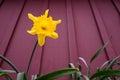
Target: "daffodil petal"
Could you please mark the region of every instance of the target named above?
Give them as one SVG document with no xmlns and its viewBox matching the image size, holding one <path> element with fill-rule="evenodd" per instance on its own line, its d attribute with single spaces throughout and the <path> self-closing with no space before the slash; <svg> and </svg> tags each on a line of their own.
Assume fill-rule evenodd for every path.
<svg viewBox="0 0 120 80">
<path fill-rule="evenodd" d="M 38 43 L 41 47 L 42 46 L 45 44 L 45 37 L 47 36 L 43 35 L 40 35 L 39 33 L 38 38 Z"/>
<path fill-rule="evenodd" d="M 37 17 L 34 16 L 30 13 L 28 13 L 28 18 L 34 22 L 37 21 Z"/>
<path fill-rule="evenodd" d="M 34 35 L 36 34 L 36 30 L 27 30 L 28 33 Z"/>
<path fill-rule="evenodd" d="M 58 34 L 56 32 L 52 32 L 52 33 L 48 35 L 50 37 L 54 39 L 57 39 L 58 38 Z"/>
<path fill-rule="evenodd" d="M 47 18 L 49 10 L 48 8 L 45 12 L 45 15 Z"/>
<path fill-rule="evenodd" d="M 57 24 L 61 23 L 61 20 L 58 20 L 54 22 Z"/>
</svg>

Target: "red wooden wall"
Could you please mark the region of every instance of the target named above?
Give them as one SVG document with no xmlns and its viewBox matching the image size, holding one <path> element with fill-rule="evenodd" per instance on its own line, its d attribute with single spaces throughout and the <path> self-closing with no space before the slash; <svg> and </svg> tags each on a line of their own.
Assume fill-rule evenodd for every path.
<svg viewBox="0 0 120 80">
<path fill-rule="evenodd" d="M 96 67 L 100 66 L 104 61 L 111 59 L 119 55 L 120 53 L 120 0 L 0 0 L 0 54 L 3 55 L 12 61 L 20 70 L 21 71 L 26 71 L 29 59 L 34 49 L 35 49 L 34 56 L 33 55 L 32 61 L 29 72 L 29 75 L 34 74 L 42 74 L 47 73 L 54 70 L 68 67 L 68 63 L 73 62 L 71 63 L 77 64 L 78 62 L 78 57 L 83 57 L 88 62 L 94 53 L 112 36 L 112 38 L 109 44 L 105 50 L 96 60 L 92 65 L 92 72 L 94 72 Z M 35 45 L 37 38 L 36 36 L 32 36 L 27 33 L 26 31 L 31 28 L 33 23 L 28 18 L 26 14 L 31 13 L 36 16 L 43 14 L 46 9 L 50 9 L 49 14 L 49 15 L 53 16 L 53 19 L 61 19 L 62 23 L 58 25 L 57 29 L 58 35 L 59 33 L 59 38 L 56 40 L 49 38 L 46 39 L 46 42 L 44 47 L 40 47 L 39 45 Z M 9 65 L 4 62 L 0 62 L 0 67 L 4 69 L 10 69 Z M 70 80 L 68 79 L 70 78 L 66 77 L 58 80 Z M 84 74 L 86 70 L 84 66 Z"/>
</svg>

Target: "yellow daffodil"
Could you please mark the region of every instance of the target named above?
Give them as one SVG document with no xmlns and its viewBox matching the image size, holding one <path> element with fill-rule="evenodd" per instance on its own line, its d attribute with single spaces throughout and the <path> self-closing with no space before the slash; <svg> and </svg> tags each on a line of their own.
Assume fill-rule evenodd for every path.
<svg viewBox="0 0 120 80">
<path fill-rule="evenodd" d="M 38 44 L 41 46 L 43 46 L 45 42 L 45 40 L 47 36 L 53 38 L 53 39 L 57 39 L 58 38 L 58 34 L 55 32 L 56 28 L 56 27 L 60 22 L 61 24 L 61 20 L 53 20 L 51 16 L 48 16 L 49 9 L 48 11 L 48 8 L 45 12 L 45 14 L 37 17 L 34 16 L 30 13 L 28 13 L 28 18 L 33 21 L 34 24 L 33 25 L 32 29 L 27 31 L 29 34 L 36 35 L 38 36 Z"/>
</svg>

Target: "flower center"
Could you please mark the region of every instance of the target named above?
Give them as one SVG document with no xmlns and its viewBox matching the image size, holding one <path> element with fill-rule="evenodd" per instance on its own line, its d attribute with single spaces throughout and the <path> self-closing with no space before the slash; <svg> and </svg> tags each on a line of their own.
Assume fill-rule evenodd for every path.
<svg viewBox="0 0 120 80">
<path fill-rule="evenodd" d="M 46 30 L 46 27 L 42 26 L 41 28 L 42 30 Z"/>
</svg>

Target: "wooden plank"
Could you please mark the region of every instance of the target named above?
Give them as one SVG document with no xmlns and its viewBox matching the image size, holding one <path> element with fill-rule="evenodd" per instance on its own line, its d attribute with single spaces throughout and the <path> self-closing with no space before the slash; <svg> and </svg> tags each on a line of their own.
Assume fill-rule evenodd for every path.
<svg viewBox="0 0 120 80">
<path fill-rule="evenodd" d="M 38 44 L 37 46 L 33 57 L 30 68 L 29 75 L 30 76 L 34 74 L 40 74 L 41 70 L 42 61 L 43 59 L 44 47 L 40 47 Z M 36 5 L 36 7 L 33 7 L 35 10 L 35 12 L 40 13 L 38 14 L 39 16 L 44 14 L 45 10 L 48 9 L 48 0 L 43 0 L 45 1 L 41 0 L 40 1 L 36 1 L 34 5 L 32 6 Z M 30 3 L 28 6 L 33 4 L 33 1 L 28 2 Z M 41 12 L 37 12 L 38 10 L 35 9 L 39 9 L 40 11 Z M 37 65 L 36 68 L 35 70 L 35 65 Z M 41 8 L 40 9 L 40 7 L 41 7 Z M 32 13 L 33 13 L 33 12 L 32 11 Z"/>
<path fill-rule="evenodd" d="M 104 44 L 107 40 L 109 40 L 110 36 L 109 36 L 105 27 L 105 25 L 101 17 L 102 17 L 100 14 L 99 10 L 96 6 L 95 1 L 93 1 L 95 0 L 91 1 L 91 6 L 93 10 L 93 14 L 95 19 L 96 24 L 100 33 L 101 38 Z M 114 52 L 114 50 L 110 47 L 112 44 L 110 42 L 108 47 L 107 45 L 106 51 L 107 51 L 106 55 L 107 55 L 108 59 L 110 59 L 116 56 L 114 55 L 116 54 L 108 55 L 110 54 Z M 107 54 L 108 52 L 109 54 Z"/>
<path fill-rule="evenodd" d="M 120 47 L 120 44 L 118 42 L 119 38 L 120 40 L 119 35 L 120 37 L 119 33 L 120 35 L 119 30 L 120 32 L 119 26 L 120 22 L 119 24 L 119 15 L 116 10 L 112 4 L 110 0 L 105 1 L 105 2 L 101 0 L 101 1 L 99 0 L 94 2 L 97 4 L 93 4 L 94 6 L 95 9 L 95 7 L 96 5 L 96 9 L 95 10 L 94 8 L 95 13 L 96 17 L 98 21 L 97 21 L 99 26 L 100 32 L 101 30 L 102 37 L 104 41 L 104 42 L 109 39 L 110 36 L 112 36 L 111 44 L 110 42 L 109 45 L 106 49 L 109 57 L 111 59 L 117 56 L 118 54 L 119 56 L 119 51 L 118 47 Z"/>
<path fill-rule="evenodd" d="M 72 5 L 73 7 L 71 0 L 67 0 L 66 3 L 66 10 L 67 8 L 66 13 L 67 17 L 66 15 L 67 19 L 67 28 L 68 40 L 67 38 L 68 42 L 69 51 L 68 54 L 69 52 L 70 61 L 68 62 L 72 63 L 77 66 L 78 56 L 78 51 L 77 40 L 75 39 L 77 39 L 75 27 L 73 13 L 73 12 L 72 8 L 73 10 Z"/>
<path fill-rule="evenodd" d="M 27 33 L 27 30 L 32 28 L 33 23 L 31 22 L 33 21 L 29 20 L 27 15 L 28 13 L 32 13 L 33 15 L 38 16 L 41 14 L 41 8 L 42 0 L 38 0 L 36 1 L 27 1 L 20 17 L 19 16 L 19 20 L 14 31 L 13 31 L 14 33 L 11 40 L 7 50 L 6 53 L 6 57 L 12 61 L 18 68 L 21 72 L 24 71 L 22 72 L 26 71 L 28 63 L 30 57 L 36 42 L 37 38 L 36 36 L 33 36 Z M 36 54 L 34 54 L 32 63 L 30 68 L 29 75 L 33 74 L 37 73 L 35 74 L 39 73 L 39 60 L 41 56 L 40 56 L 41 51 Z M 7 68 L 9 68 L 4 62 L 2 66 L 2 67 L 6 69 Z M 17 11 L 19 8 L 17 8 L 17 6 L 19 3 L 19 1 L 17 1 L 14 7 L 16 7 Z M 36 63 L 35 59 L 36 57 L 37 61 Z M 35 52 L 39 51 L 37 50 L 37 48 Z M 41 47 L 38 49 L 41 50 Z M 36 68 L 34 65 L 37 65 Z M 30 75 L 29 78 L 31 78 Z M 9 2 L 8 4 L 10 4 Z M 32 67 L 34 66 L 34 68 Z"/>
<path fill-rule="evenodd" d="M 90 60 L 90 59 L 99 48 L 103 45 L 101 40 L 100 37 L 100 33 L 99 33 L 95 22 L 93 16 L 91 9 L 89 5 L 88 0 L 77 0 L 73 1 L 75 0 L 72 1 L 73 5 L 73 15 L 74 13 L 73 17 L 74 17 L 75 26 L 74 26 L 76 30 L 77 42 L 79 57 L 83 57 L 87 62 L 88 64 Z M 103 64 L 104 61 L 106 61 L 106 56 L 104 51 L 94 62 L 91 67 L 92 69 L 91 73 L 92 72 L 93 74 L 96 70 L 96 68 L 102 64 Z M 85 66 L 83 65 L 82 64 L 83 71 L 84 69 L 83 73 L 86 73 L 87 70 Z M 102 61 L 99 61 L 100 60 Z"/>
<path fill-rule="evenodd" d="M 114 6 L 119 14 L 120 16 L 120 0 L 112 0 L 112 2 Z"/>
<path fill-rule="evenodd" d="M 1 55 L 5 54 L 5 52 L 7 49 L 7 47 L 11 38 L 13 33 L 16 26 L 17 20 L 19 17 L 21 11 L 24 4 L 24 1 L 4 1 L 4 5 L 2 7 L 1 5 L 0 12 L 0 26 L 1 24 L 0 29 L 1 27 L 0 32 L 0 54 L 3 54 Z"/>
<path fill-rule="evenodd" d="M 0 55 L 4 55 L 4 57 L 7 53 L 6 54 L 9 44 L 9 43 L 13 35 L 14 29 L 16 28 L 16 24 L 19 18 L 19 16 L 21 13 L 24 3 L 24 1 L 23 0 L 19 1 L 14 0 L 12 1 L 7 0 L 7 1 L 2 2 L 4 1 L 2 1 L 0 5 L 0 29 L 1 27 L 0 32 Z M 0 66 L 2 68 L 7 69 L 11 69 L 9 65 L 5 63 L 4 67 L 3 65 L 2 64 L 2 61 L 0 65 L 2 65 L 2 66 Z M 0 79 L 5 80 L 5 79 L 0 78 Z M 13 58 L 12 55 L 11 57 Z"/>
<path fill-rule="evenodd" d="M 0 4 L 1 4 L 3 0 L 0 0 Z"/>
<path fill-rule="evenodd" d="M 50 9 L 49 13 L 50 13 L 49 15 L 54 17 L 52 18 L 56 20 L 61 19 L 62 21 L 62 23 L 57 26 L 57 30 L 55 31 L 59 34 L 59 38 L 56 40 L 49 38 L 46 39 L 46 44 L 45 42 L 44 50 L 42 58 L 41 71 L 40 73 L 43 74 L 59 69 L 68 67 L 69 60 L 68 45 L 67 36 L 68 36 L 67 32 L 66 17 L 65 12 L 66 14 L 65 1 L 63 0 L 58 0 L 60 1 L 54 0 L 50 0 L 49 5 L 49 9 Z M 68 80 L 68 77 L 64 77 L 66 78 L 57 79 L 60 80 Z"/>
<path fill-rule="evenodd" d="M 0 0 L 0 8 L 1 6 L 2 5 L 4 0 Z"/>
</svg>

